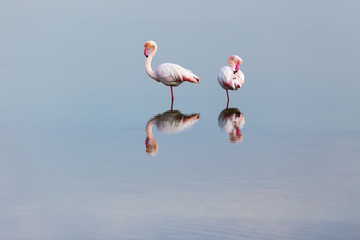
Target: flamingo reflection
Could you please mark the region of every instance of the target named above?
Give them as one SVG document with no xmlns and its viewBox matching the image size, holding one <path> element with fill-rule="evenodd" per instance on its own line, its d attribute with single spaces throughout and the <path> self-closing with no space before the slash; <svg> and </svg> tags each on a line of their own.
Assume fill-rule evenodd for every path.
<svg viewBox="0 0 360 240">
<path fill-rule="evenodd" d="M 222 131 L 223 131 L 229 134 L 230 142 L 233 143 L 242 142 L 243 140 L 243 133 L 242 135 L 241 131 L 243 128 L 245 123 L 245 119 L 243 113 L 240 112 L 239 109 L 235 108 L 225 108 L 219 115 L 218 120 L 218 124 Z"/>
<path fill-rule="evenodd" d="M 158 151 L 159 146 L 156 140 L 153 135 L 152 131 L 154 124 L 160 132 L 166 134 L 173 134 L 178 133 L 184 130 L 192 127 L 200 118 L 200 113 L 190 114 L 191 115 L 183 114 L 177 110 L 170 110 L 160 114 L 159 114 L 149 120 L 146 126 L 146 131 L 147 137 L 145 142 L 147 154 L 151 155 L 155 155 Z"/>
</svg>

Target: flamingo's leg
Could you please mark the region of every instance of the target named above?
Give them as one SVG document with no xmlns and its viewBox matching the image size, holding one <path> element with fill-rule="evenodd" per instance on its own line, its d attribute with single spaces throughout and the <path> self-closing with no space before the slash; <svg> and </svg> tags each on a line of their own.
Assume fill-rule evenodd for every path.
<svg viewBox="0 0 360 240">
<path fill-rule="evenodd" d="M 173 105 L 174 99 L 173 92 L 173 88 L 174 87 L 170 86 L 171 90 L 171 97 L 172 95 L 171 104 L 171 113 L 173 110 Z"/>
<path fill-rule="evenodd" d="M 229 97 L 228 90 L 226 88 L 227 98 L 227 105 L 226 109 L 228 109 L 229 101 Z"/>
<path fill-rule="evenodd" d="M 171 90 L 172 102 L 174 99 L 173 92 L 173 88 L 174 87 L 170 86 Z"/>
</svg>

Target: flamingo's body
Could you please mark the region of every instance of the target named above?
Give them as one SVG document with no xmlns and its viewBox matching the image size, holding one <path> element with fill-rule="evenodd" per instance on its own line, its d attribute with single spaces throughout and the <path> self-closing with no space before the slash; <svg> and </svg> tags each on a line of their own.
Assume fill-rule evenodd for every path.
<svg viewBox="0 0 360 240">
<path fill-rule="evenodd" d="M 159 65 L 155 71 L 156 78 L 154 78 L 156 81 L 161 82 L 165 85 L 170 86 L 176 86 L 180 85 L 183 81 L 187 81 L 184 79 L 190 79 L 192 82 L 197 81 L 194 83 L 198 83 L 199 78 L 195 75 L 189 70 L 182 67 L 176 64 L 168 63 L 164 63 L 160 65 Z"/>
<path fill-rule="evenodd" d="M 145 44 L 145 48 L 144 53 L 147 58 L 145 64 L 146 71 L 149 76 L 159 82 L 161 82 L 165 85 L 171 87 L 172 100 L 174 99 L 173 94 L 172 87 L 180 85 L 182 82 L 187 81 L 195 83 L 199 83 L 200 78 L 194 74 L 189 70 L 182 67 L 176 64 L 168 63 L 164 63 L 158 66 L 158 68 L 154 71 L 152 70 L 151 65 L 152 60 L 157 50 L 157 44 L 153 41 L 147 41 Z M 152 50 L 149 55 L 149 51 Z"/>
<path fill-rule="evenodd" d="M 242 87 L 244 83 L 244 75 L 239 69 L 242 62 L 242 60 L 239 56 L 235 55 L 230 56 L 230 57 L 228 61 L 229 62 L 229 66 L 223 66 L 219 71 L 217 78 L 219 83 L 221 87 L 225 89 L 227 93 L 228 103 L 229 99 L 228 90 L 237 90 L 237 89 Z"/>
<path fill-rule="evenodd" d="M 235 74 L 233 68 L 228 66 L 224 66 L 219 70 L 218 77 L 218 81 L 222 88 L 223 88 L 226 90 L 236 90 L 239 88 L 241 88 L 244 83 L 244 75 L 240 70 L 236 73 Z"/>
</svg>

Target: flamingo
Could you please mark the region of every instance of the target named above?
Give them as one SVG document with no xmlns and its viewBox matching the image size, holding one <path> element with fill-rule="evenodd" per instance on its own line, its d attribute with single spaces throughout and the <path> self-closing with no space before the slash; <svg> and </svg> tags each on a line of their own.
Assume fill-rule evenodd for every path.
<svg viewBox="0 0 360 240">
<path fill-rule="evenodd" d="M 239 70 L 241 63 L 242 65 L 242 60 L 239 56 L 235 55 L 232 55 L 228 60 L 229 66 L 223 66 L 219 71 L 217 78 L 219 83 L 221 87 L 225 89 L 227 94 L 227 107 L 228 109 L 229 97 L 228 90 L 236 90 L 239 88 L 241 88 L 244 83 L 244 74 Z"/>
<path fill-rule="evenodd" d="M 234 143 L 243 141 L 243 135 L 241 132 L 244 126 L 245 122 L 245 118 L 243 114 L 236 108 L 227 108 L 223 110 L 222 111 L 218 117 L 218 124 L 221 130 L 229 134 L 231 144 L 232 143 Z"/>
<path fill-rule="evenodd" d="M 200 120 L 200 113 L 190 114 L 183 114 L 177 110 L 170 110 L 160 114 L 159 114 L 149 120 L 146 126 L 146 134 L 147 136 L 145 141 L 146 151 L 149 155 L 156 155 L 158 150 L 159 146 L 156 140 L 153 135 L 152 131 L 154 124 L 160 132 L 166 134 L 175 134 L 183 131 L 192 127 L 196 122 Z"/>
<path fill-rule="evenodd" d="M 173 87 L 180 85 L 182 82 L 187 81 L 199 84 L 200 78 L 194 74 L 189 70 L 182 67 L 176 64 L 168 63 L 164 63 L 158 66 L 155 71 L 152 70 L 151 65 L 152 60 L 157 50 L 157 44 L 153 41 L 146 41 L 145 46 L 144 54 L 146 57 L 145 68 L 148 75 L 155 80 L 162 83 L 167 86 L 170 86 L 172 99 L 172 104 L 174 99 L 173 92 Z M 150 49 L 151 51 L 149 55 Z"/>
</svg>

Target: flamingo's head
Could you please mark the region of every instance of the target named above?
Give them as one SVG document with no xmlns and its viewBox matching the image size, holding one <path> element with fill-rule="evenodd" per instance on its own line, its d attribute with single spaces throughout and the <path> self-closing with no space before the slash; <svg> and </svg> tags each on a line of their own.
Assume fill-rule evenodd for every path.
<svg viewBox="0 0 360 240">
<path fill-rule="evenodd" d="M 147 154 L 152 156 L 156 156 L 156 154 L 158 151 L 159 146 L 158 145 L 155 139 L 153 138 L 151 138 L 147 137 L 145 141 L 146 148 L 146 152 Z"/>
<path fill-rule="evenodd" d="M 242 60 L 239 56 L 235 55 L 232 55 L 228 60 L 228 62 L 231 68 L 234 68 L 235 66 L 234 73 L 238 72 L 241 64 L 242 64 Z"/>
<path fill-rule="evenodd" d="M 241 58 L 237 56 L 238 57 L 234 59 L 235 65 L 236 63 L 235 69 L 235 73 L 239 71 L 240 67 L 240 66 L 242 63 L 242 59 Z"/>
<path fill-rule="evenodd" d="M 157 46 L 155 42 L 153 41 L 147 41 L 145 44 L 144 54 L 147 58 L 149 55 L 149 51 L 153 48 Z"/>
</svg>

